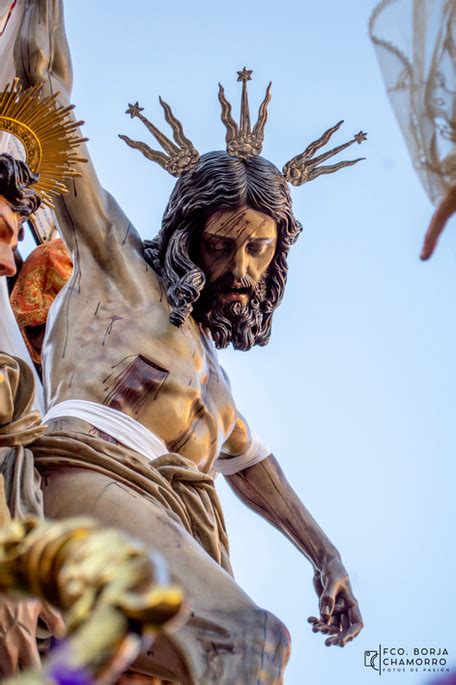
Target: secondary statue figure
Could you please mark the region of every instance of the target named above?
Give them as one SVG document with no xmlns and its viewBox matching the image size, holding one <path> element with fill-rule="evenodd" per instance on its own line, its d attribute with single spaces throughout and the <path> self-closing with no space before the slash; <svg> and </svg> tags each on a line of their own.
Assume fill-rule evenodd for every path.
<svg viewBox="0 0 456 685">
<path fill-rule="evenodd" d="M 74 179 L 67 195 L 55 202 L 60 229 L 74 261 L 73 275 L 51 308 L 42 355 L 48 431 L 32 445 L 35 463 L 42 476 L 45 515 L 56 518 L 88 513 L 104 523 L 130 532 L 163 554 L 176 581 L 183 586 L 191 611 L 186 625 L 173 634 L 158 639 L 152 652 L 141 656 L 134 670 L 185 684 L 282 683 L 291 640 L 285 626 L 271 613 L 257 607 L 232 578 L 223 516 L 214 486 L 214 472 L 223 473 L 241 500 L 283 532 L 299 549 L 315 568 L 314 584 L 319 597 L 319 618 L 310 618 L 314 631 L 326 634 L 326 644 L 343 646 L 360 632 L 363 622 L 341 557 L 289 485 L 276 460 L 239 411 L 231 392 L 228 377 L 218 362 L 216 350 L 231 344 L 240 351 L 268 343 L 274 310 L 282 299 L 287 275 L 287 254 L 302 228 L 293 215 L 288 181 L 296 186 L 359 160 L 325 166 L 321 163 L 349 145 L 365 140 L 364 132 L 334 150 L 314 156 L 340 126 L 340 122 L 284 166 L 282 172 L 260 155 L 270 96 L 269 86 L 254 127 L 250 123 L 246 84 L 252 73 L 246 69 L 238 72 L 242 87 L 241 124 L 235 123 L 222 86 L 219 91 L 228 150 L 199 155 L 166 103 L 162 103 L 173 141 L 146 119 L 138 103 L 130 105 L 127 113 L 142 120 L 164 149 L 164 153 L 122 136 L 128 144 L 179 177 L 166 208 L 159 236 L 145 244 L 111 195 L 100 184 L 91 161 L 77 166 L 81 177 Z M 25 86 L 42 83 L 45 93 L 59 93 L 58 103 L 68 105 L 72 78 L 61 4 L 55 0 L 27 0 L 15 54 L 17 74 Z"/>
</svg>

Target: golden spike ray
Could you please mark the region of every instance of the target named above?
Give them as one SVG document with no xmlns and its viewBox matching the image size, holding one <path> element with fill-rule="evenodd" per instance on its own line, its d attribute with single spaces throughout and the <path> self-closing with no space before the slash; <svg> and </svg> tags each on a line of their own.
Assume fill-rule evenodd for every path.
<svg viewBox="0 0 456 685">
<path fill-rule="evenodd" d="M 39 175 L 38 181 L 31 187 L 42 196 L 43 204 L 54 207 L 52 196 L 67 192 L 65 181 L 80 175 L 74 168 L 75 164 L 88 161 L 74 154 L 74 149 L 87 140 L 79 136 L 77 129 L 85 122 L 71 120 L 68 115 L 74 109 L 74 105 L 62 106 L 57 105 L 58 93 L 46 96 L 42 96 L 42 84 L 37 84 L 24 90 L 18 79 L 14 79 L 0 95 L 0 131 L 4 131 L 12 135 L 21 142 L 25 150 L 26 161 L 31 171 Z"/>
</svg>

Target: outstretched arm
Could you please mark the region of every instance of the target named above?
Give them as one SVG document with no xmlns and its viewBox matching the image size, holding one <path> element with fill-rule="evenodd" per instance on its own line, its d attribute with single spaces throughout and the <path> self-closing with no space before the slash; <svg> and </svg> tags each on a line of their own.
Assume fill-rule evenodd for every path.
<svg viewBox="0 0 456 685">
<path fill-rule="evenodd" d="M 26 87 L 42 82 L 45 95 L 59 92 L 58 103 L 65 106 L 70 103 L 72 84 L 72 71 L 71 58 L 65 30 L 62 0 L 25 0 L 25 10 L 14 53 L 16 73 Z M 119 234 L 123 239 L 129 228 L 129 222 L 112 197 L 102 188 L 87 150 L 84 145 L 81 149 L 81 155 L 90 161 L 77 165 L 82 176 L 69 185 L 69 193 L 56 202 L 56 213 L 63 237 L 75 257 L 82 245 L 87 245 L 91 253 L 99 260 L 112 259 L 112 250 Z"/>
<path fill-rule="evenodd" d="M 314 631 L 330 635 L 325 644 L 343 646 L 357 636 L 363 625 L 357 602 L 353 594 L 348 576 L 337 550 L 300 500 L 286 479 L 276 459 L 272 454 L 267 459 L 226 478 L 231 487 L 244 503 L 262 516 L 289 538 L 314 566 L 314 585 L 320 601 L 320 618 L 309 617 L 309 622 L 313 623 Z"/>
</svg>

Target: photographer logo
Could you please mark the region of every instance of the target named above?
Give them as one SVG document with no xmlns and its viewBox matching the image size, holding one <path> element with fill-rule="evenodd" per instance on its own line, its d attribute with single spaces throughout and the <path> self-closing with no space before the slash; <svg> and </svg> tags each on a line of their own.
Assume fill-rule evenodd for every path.
<svg viewBox="0 0 456 685">
<path fill-rule="evenodd" d="M 377 649 L 364 650 L 364 667 L 372 669 L 381 675 L 387 672 L 434 672 L 445 673 L 450 672 L 448 648 L 440 647 L 414 647 L 410 648 L 385 646 L 379 644 Z"/>
</svg>

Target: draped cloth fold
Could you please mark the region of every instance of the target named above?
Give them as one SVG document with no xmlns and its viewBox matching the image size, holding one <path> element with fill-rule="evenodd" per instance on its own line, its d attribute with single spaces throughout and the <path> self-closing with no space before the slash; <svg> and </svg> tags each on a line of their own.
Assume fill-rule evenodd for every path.
<svg viewBox="0 0 456 685">
<path fill-rule="evenodd" d="M 23 360 L 0 352 L 0 473 L 3 479 L 3 497 L 0 509 L 0 523 L 6 523 L 9 517 L 22 518 L 32 515 L 43 517 L 43 502 L 40 477 L 34 466 L 33 454 L 29 446 L 34 440 L 45 432 L 46 427 L 41 424 L 39 411 L 31 411 L 34 398 L 34 381 L 32 372 Z"/>
<path fill-rule="evenodd" d="M 62 467 L 84 469 L 101 473 L 156 503 L 186 530 L 218 564 L 231 574 L 226 529 L 221 507 L 212 476 L 199 471 L 192 461 L 178 454 L 170 453 L 151 460 L 130 449 L 84 433 L 61 431 L 47 432 L 47 427 L 41 424 L 40 413 L 31 410 L 34 394 L 34 385 L 32 372 L 23 360 L 0 352 L 0 473 L 3 477 L 6 502 L 12 517 L 43 516 L 43 502 L 39 472 Z M 4 517 L 9 516 L 3 507 Z"/>
<path fill-rule="evenodd" d="M 212 478 L 209 474 L 200 472 L 192 461 L 178 454 L 168 453 L 154 459 L 150 459 L 130 449 L 84 433 L 53 430 L 42 424 L 39 412 L 31 411 L 34 392 L 33 374 L 24 361 L 0 352 L 0 525 L 6 523 L 10 517 L 43 516 L 43 500 L 40 480 L 55 469 L 80 469 L 105 475 L 112 481 L 152 502 L 175 522 L 184 528 L 215 562 L 232 576 L 224 518 Z M 191 665 L 200 652 L 183 638 L 173 638 L 178 655 Z M 235 633 L 237 616 L 229 614 L 215 618 L 227 634 Z M 48 648 L 48 640 L 39 641 L 41 653 Z M 197 623 L 199 619 L 196 615 L 190 620 Z M 3 476 L 5 486 L 3 493 L 1 488 Z M 201 631 L 197 624 L 198 636 Z"/>
<path fill-rule="evenodd" d="M 199 471 L 192 461 L 178 454 L 170 453 L 151 460 L 123 446 L 118 446 L 99 438 L 76 432 L 56 431 L 44 435 L 34 442 L 33 449 L 36 466 L 41 473 L 53 468 L 69 467 L 92 470 L 107 476 L 158 504 L 188 532 L 218 564 L 231 574 L 231 566 L 229 561 L 228 542 L 223 514 L 212 476 Z"/>
</svg>

